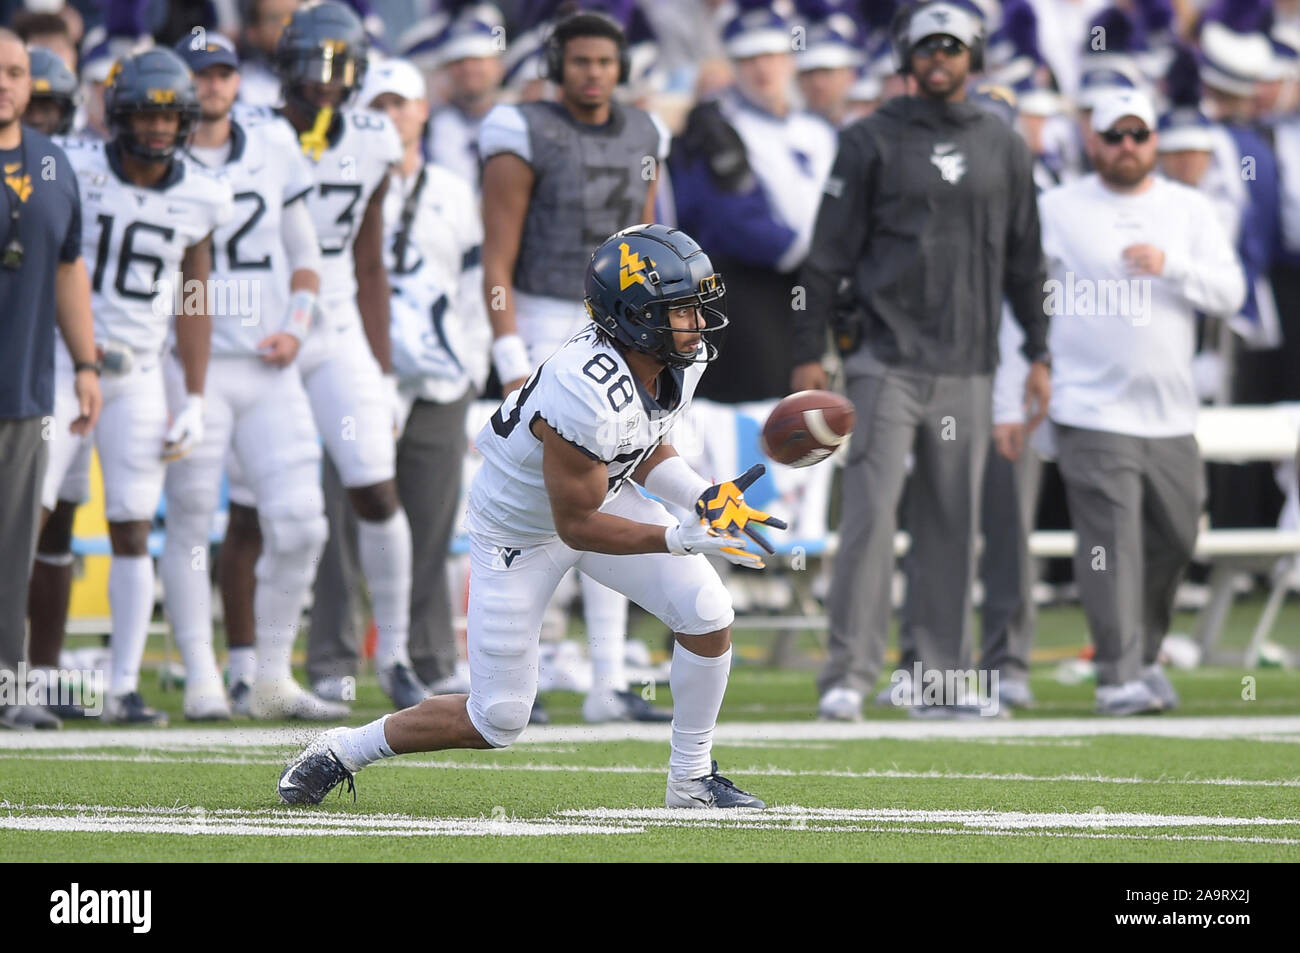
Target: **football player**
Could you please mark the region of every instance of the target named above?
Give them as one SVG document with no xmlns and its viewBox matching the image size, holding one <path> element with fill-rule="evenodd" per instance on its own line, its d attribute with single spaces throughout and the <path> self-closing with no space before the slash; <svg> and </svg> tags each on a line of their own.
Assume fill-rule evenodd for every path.
<svg viewBox="0 0 1300 953">
<path fill-rule="evenodd" d="M 702 249 L 685 233 L 660 225 L 639 225 L 613 235 L 598 248 L 587 269 L 585 305 L 593 322 L 572 336 L 505 400 L 475 441 L 485 460 L 470 489 L 468 518 L 473 579 L 468 616 L 471 693 L 439 696 L 356 729 L 332 729 L 317 737 L 282 773 L 277 790 L 287 804 L 318 803 L 330 790 L 370 763 L 401 753 L 458 748 L 503 748 L 515 741 L 528 723 L 537 685 L 541 614 L 564 573 L 575 566 L 654 613 L 676 634 L 671 679 L 674 707 L 666 805 L 686 808 L 763 807 L 764 803 L 719 776 L 710 748 L 731 665 L 730 628 L 734 617 L 729 594 L 703 554 L 717 554 L 738 565 L 762 568 L 762 558 L 751 542 L 772 551 L 756 526 L 786 524 L 747 506 L 742 492 L 764 470 L 760 464 L 736 480 L 712 486 L 685 463 L 663 439 L 690 401 L 706 366 L 718 353 L 710 338 L 726 324 L 722 283 Z M 660 503 L 645 496 L 630 481 L 699 515 L 678 523 Z"/>
<path fill-rule="evenodd" d="M 484 291 L 495 336 L 491 353 L 505 392 L 518 388 L 528 374 L 589 319 L 580 300 L 573 298 L 593 249 L 609 234 L 639 221 L 653 221 L 657 167 L 666 158 L 669 136 L 661 122 L 645 111 L 613 102 L 614 90 L 629 72 L 625 34 L 615 22 L 597 13 L 577 13 L 559 22 L 545 48 L 549 77 L 561 89 L 561 100 L 496 106 L 484 120 L 478 146 L 483 157 Z M 593 686 L 582 708 L 590 722 L 617 720 L 667 720 L 672 716 L 649 705 L 638 692 L 629 692 L 623 667 L 627 616 L 627 600 L 583 575 L 580 581 L 593 670 Z"/>
<path fill-rule="evenodd" d="M 320 436 L 358 518 L 358 549 L 378 632 L 375 666 L 381 684 L 400 709 L 429 693 L 412 672 L 407 650 L 412 557 L 410 528 L 399 502 L 395 478 L 395 437 L 405 413 L 391 366 L 389 330 L 389 286 L 383 259 L 383 205 L 390 167 L 402 157 L 401 141 L 387 116 L 368 110 L 344 108 L 363 81 L 368 43 L 360 20 L 347 6 L 331 0 L 300 6 L 282 32 L 275 57 L 286 103 L 277 113 L 290 122 L 313 171 L 314 184 L 306 199 L 318 236 L 322 258 L 319 326 L 304 344 L 297 360 Z M 231 478 L 231 520 L 226 535 L 236 553 L 256 552 L 257 520 L 251 508 L 260 504 L 253 489 Z M 348 693 L 342 679 L 315 679 L 317 693 L 341 702 Z M 246 621 L 252 607 L 227 590 L 225 598 Z M 253 569 L 246 563 L 221 579 L 248 579 Z"/>
<path fill-rule="evenodd" d="M 221 313 L 213 316 L 212 353 L 206 385 L 203 439 L 190 454 L 170 466 L 166 477 L 167 531 L 160 567 L 166 606 L 186 669 L 184 714 L 191 720 L 229 719 L 231 713 L 212 649 L 211 589 L 206 560 L 195 561 L 192 553 L 205 551 L 219 496 L 223 458 L 233 452 L 244 482 L 254 488 L 264 546 L 257 568 L 255 606 L 257 644 L 255 672 L 250 647 L 232 649 L 231 694 L 241 711 L 259 718 L 335 719 L 347 713 L 346 706 L 316 698 L 292 681 L 289 656 L 327 529 L 319 477 L 320 451 L 306 394 L 293 361 L 309 330 L 318 290 L 321 260 L 316 233 L 303 199 L 313 186 L 312 173 L 288 126 L 274 116 L 230 116 L 240 82 L 239 63 L 231 42 L 213 32 L 202 43 L 195 35 L 181 39 L 176 51 L 194 72 L 201 115 L 188 155 L 225 176 L 234 191 L 235 217 L 214 233 L 212 286 L 223 289 Z M 169 389 L 175 397 L 180 367 L 169 361 Z"/>
<path fill-rule="evenodd" d="M 112 676 L 102 719 L 130 723 L 162 723 L 166 716 L 146 705 L 138 690 L 138 676 L 154 599 L 154 574 L 147 536 L 162 490 L 166 461 L 182 458 L 202 439 L 204 385 L 210 342 L 211 321 L 205 294 L 187 296 L 183 313 L 172 316 L 176 279 L 208 288 L 212 231 L 234 215 L 230 185 L 177 155 L 198 121 L 199 107 L 190 70 L 169 50 L 153 49 L 118 60 L 109 74 L 105 104 L 112 140 L 65 140 L 64 148 L 78 178 L 83 210 L 83 248 L 93 262 L 91 284 L 97 346 L 103 351 L 104 410 L 94 436 L 104 476 L 105 506 L 112 549 L 109 590 L 112 625 Z M 75 465 L 83 482 L 89 462 L 87 438 L 67 439 L 57 416 L 43 496 L 45 507 L 52 510 L 60 484 Z M 169 424 L 161 365 L 162 349 L 170 328 L 183 372 L 184 405 Z M 65 358 L 56 360 L 56 388 L 67 391 L 74 371 Z"/>
</svg>

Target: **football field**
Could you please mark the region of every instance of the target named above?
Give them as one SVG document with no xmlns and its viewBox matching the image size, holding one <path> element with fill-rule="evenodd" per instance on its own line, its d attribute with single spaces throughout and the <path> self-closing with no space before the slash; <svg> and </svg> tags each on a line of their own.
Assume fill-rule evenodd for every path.
<svg viewBox="0 0 1300 953">
<path fill-rule="evenodd" d="M 15 861 L 521 860 L 526 861 L 889 860 L 1300 861 L 1300 680 L 1293 671 L 1257 670 L 1253 700 L 1243 700 L 1240 670 L 1204 669 L 1175 676 L 1185 714 L 1103 720 L 1090 715 L 1091 685 L 1059 685 L 1049 673 L 1033 678 L 1040 706 L 1028 716 L 947 722 L 918 721 L 891 710 L 873 710 L 861 724 L 832 724 L 811 720 L 812 673 L 737 666 L 714 752 L 723 774 L 770 803 L 767 812 L 672 812 L 663 808 L 668 727 L 577 724 L 578 695 L 547 695 L 557 725 L 529 730 L 512 750 L 411 755 L 368 768 L 356 777 L 357 796 L 331 794 L 320 808 L 284 808 L 274 792 L 279 769 L 318 728 L 238 722 L 226 727 L 147 730 L 104 728 L 0 735 L 0 856 Z M 354 724 L 383 711 L 377 685 L 363 681 Z"/>
</svg>

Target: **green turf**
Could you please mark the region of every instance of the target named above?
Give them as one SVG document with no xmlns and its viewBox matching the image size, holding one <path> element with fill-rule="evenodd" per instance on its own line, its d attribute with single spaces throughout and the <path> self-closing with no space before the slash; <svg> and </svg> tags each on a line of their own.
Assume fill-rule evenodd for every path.
<svg viewBox="0 0 1300 953">
<path fill-rule="evenodd" d="M 14 861 L 531 860 L 560 861 L 855 860 L 1300 861 L 1300 731 L 1271 738 L 1209 739 L 1091 735 L 1086 724 L 1076 737 L 755 741 L 716 745 L 722 772 L 775 807 L 760 820 L 647 819 L 639 815 L 575 816 L 564 812 L 601 809 L 624 811 L 662 807 L 667 745 L 658 741 L 523 743 L 507 751 L 419 754 L 369 768 L 357 777 L 358 801 L 332 795 L 319 809 L 281 809 L 273 788 L 281 766 L 298 749 L 283 744 L 232 747 L 218 726 L 200 748 L 91 746 L 77 749 L 7 750 L 0 736 L 0 857 Z M 796 668 L 775 670 L 761 664 L 770 637 L 742 632 L 722 719 L 726 725 L 757 721 L 807 722 L 814 717 L 818 638 L 810 633 L 797 645 Z M 1171 674 L 1184 702 L 1178 715 L 1151 720 L 1158 725 L 1180 716 L 1272 716 L 1300 714 L 1300 674 L 1294 670 L 1215 667 Z M 1039 707 L 1015 717 L 1029 728 L 1049 718 L 1092 718 L 1092 685 L 1058 683 L 1056 667 L 1084 647 L 1082 616 L 1075 607 L 1044 610 L 1031 682 Z M 15 824 L 108 813 L 125 829 L 119 833 L 13 830 Z M 388 709 L 369 672 L 361 675 L 351 724 L 361 724 Z M 996 812 L 996 821 L 927 815 L 902 817 L 817 815 L 814 811 L 876 810 Z M 225 831 L 236 822 L 301 830 L 307 819 L 344 825 L 305 836 L 256 836 Z M 1224 643 L 1243 646 L 1258 613 L 1259 602 L 1245 602 L 1234 611 Z M 544 699 L 558 724 L 580 722 L 580 695 L 550 692 Z M 1279 620 L 1274 640 L 1300 650 L 1300 607 L 1293 599 Z M 180 724 L 180 693 L 163 692 L 147 670 L 142 690 Z M 188 833 L 140 833 L 133 819 L 154 814 Z M 430 819 L 466 819 L 467 837 L 429 830 Z M 662 650 L 658 625 L 639 617 L 633 633 Z M 1107 816 L 1126 813 L 1161 815 L 1140 827 L 1117 826 Z M 1008 812 L 1063 816 L 1033 819 L 1030 829 L 1013 827 Z M 868 720 L 907 721 L 900 711 L 870 708 Z M 1245 819 L 1243 823 L 1180 822 L 1181 817 Z M 553 833 L 557 824 L 579 824 L 583 833 Z M 668 686 L 658 686 L 657 702 L 670 704 Z M 539 836 L 515 836 L 529 822 Z"/>
</svg>

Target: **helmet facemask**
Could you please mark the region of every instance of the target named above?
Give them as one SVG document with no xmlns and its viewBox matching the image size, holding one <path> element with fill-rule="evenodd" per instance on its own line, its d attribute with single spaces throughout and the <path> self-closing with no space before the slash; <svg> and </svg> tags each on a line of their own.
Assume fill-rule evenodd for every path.
<svg viewBox="0 0 1300 953">
<path fill-rule="evenodd" d="M 718 357 L 719 349 L 710 338 L 729 324 L 725 309 L 725 287 L 720 276 L 715 273 L 707 276 L 700 281 L 699 290 L 693 295 L 649 303 L 641 314 L 629 313 L 628 317 L 631 322 L 650 331 L 656 343 L 646 347 L 633 342 L 632 347 L 652 355 L 670 367 L 683 368 L 702 363 L 710 363 Z M 700 344 L 692 355 L 683 354 L 676 349 L 673 329 L 668 315 L 672 310 L 691 306 L 697 307 L 704 318 L 704 327 L 698 329 Z M 658 283 L 658 274 L 652 269 L 647 275 L 647 282 L 653 285 Z M 691 329 L 675 329 L 679 333 Z"/>
<path fill-rule="evenodd" d="M 324 107 L 308 98 L 303 91 L 304 84 L 318 84 L 339 89 L 341 93 L 338 103 L 332 105 L 331 109 L 338 109 L 348 104 L 360 89 L 366 69 L 366 57 L 354 55 L 348 45 L 340 41 L 327 41 L 311 52 L 292 52 L 281 57 L 277 65 L 277 71 L 281 80 L 284 99 L 305 116 L 314 117 Z"/>
<path fill-rule="evenodd" d="M 113 108 L 107 117 L 115 140 L 120 142 L 124 152 L 136 158 L 149 162 L 158 162 L 172 159 L 177 149 L 188 143 L 198 123 L 199 109 L 197 103 L 180 104 L 166 100 L 165 94 L 172 90 L 150 90 L 150 95 L 159 94 L 159 102 L 125 104 Z M 135 114 L 157 113 L 172 112 L 178 114 L 178 128 L 170 144 L 160 148 L 149 147 L 137 139 L 131 125 L 131 116 Z"/>
</svg>

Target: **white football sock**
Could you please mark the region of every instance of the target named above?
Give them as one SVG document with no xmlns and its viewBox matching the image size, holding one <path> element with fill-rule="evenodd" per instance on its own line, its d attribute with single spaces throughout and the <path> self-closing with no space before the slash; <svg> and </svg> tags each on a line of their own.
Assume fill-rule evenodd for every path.
<svg viewBox="0 0 1300 953">
<path fill-rule="evenodd" d="M 410 665 L 408 650 L 410 599 L 412 568 L 412 547 L 410 529 L 405 513 L 400 509 L 382 523 L 358 519 L 357 524 L 359 560 L 369 591 L 378 636 L 374 663 L 377 670 L 398 662 Z"/>
<path fill-rule="evenodd" d="M 111 555 L 108 585 L 112 632 L 110 645 L 112 670 L 110 693 L 116 696 L 136 691 L 153 606 L 154 592 L 154 575 L 152 558 L 148 555 L 138 556 Z"/>
<path fill-rule="evenodd" d="M 185 669 L 187 684 L 209 684 L 220 679 L 213 647 L 210 580 L 208 564 L 207 534 L 203 527 L 203 515 L 188 512 L 178 506 L 169 506 L 166 542 L 159 563 L 159 574 L 163 582 L 164 604 Z"/>
<path fill-rule="evenodd" d="M 340 732 L 337 738 L 332 738 L 336 753 L 350 770 L 356 771 L 370 764 L 383 759 L 394 757 L 395 753 L 387 743 L 384 730 L 384 726 L 390 715 L 385 715 L 380 718 L 359 728 L 345 730 Z"/>
<path fill-rule="evenodd" d="M 579 574 L 593 677 L 592 694 L 606 695 L 627 690 L 628 685 L 624 669 L 624 659 L 626 643 L 627 599 L 624 595 L 601 584 L 585 574 Z"/>
<path fill-rule="evenodd" d="M 236 646 L 229 649 L 229 677 L 230 685 L 233 686 L 241 681 L 251 685 L 256 675 L 257 656 L 255 648 L 251 646 Z"/>
<path fill-rule="evenodd" d="M 292 532 L 276 531 L 279 518 L 263 513 L 258 513 L 264 541 L 263 551 L 256 564 L 256 587 L 254 597 L 256 681 L 281 681 L 292 678 L 291 655 L 306 600 L 319 563 L 323 541 L 300 538 Z"/>
<path fill-rule="evenodd" d="M 669 769 L 669 779 L 677 780 L 698 778 L 710 774 L 712 737 L 727 685 L 732 654 L 731 648 L 717 658 L 699 656 L 683 648 L 680 642 L 675 642 L 670 677 L 673 705 L 673 715 Z"/>
</svg>

